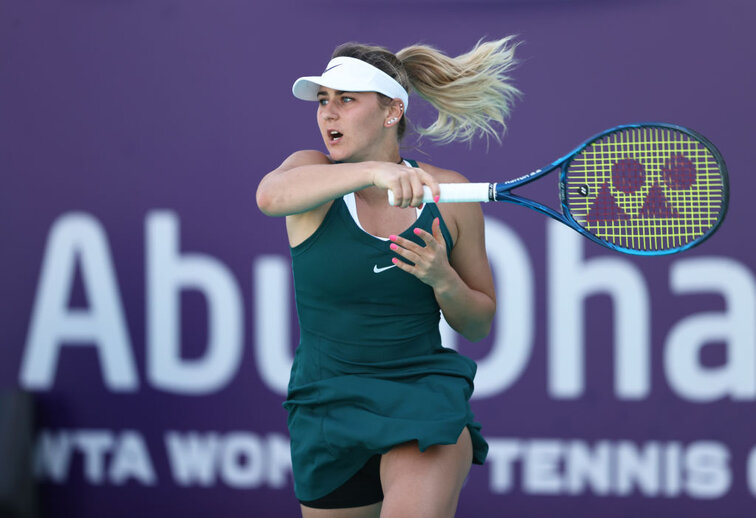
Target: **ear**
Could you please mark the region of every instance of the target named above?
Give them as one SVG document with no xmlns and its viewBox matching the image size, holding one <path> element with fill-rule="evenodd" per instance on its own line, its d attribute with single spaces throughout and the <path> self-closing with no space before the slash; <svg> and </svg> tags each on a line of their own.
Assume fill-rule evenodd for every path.
<svg viewBox="0 0 756 518">
<path fill-rule="evenodd" d="M 404 107 L 403 103 L 399 98 L 394 98 L 389 106 L 388 111 L 384 125 L 388 127 L 394 126 L 399 123 L 404 113 Z"/>
</svg>

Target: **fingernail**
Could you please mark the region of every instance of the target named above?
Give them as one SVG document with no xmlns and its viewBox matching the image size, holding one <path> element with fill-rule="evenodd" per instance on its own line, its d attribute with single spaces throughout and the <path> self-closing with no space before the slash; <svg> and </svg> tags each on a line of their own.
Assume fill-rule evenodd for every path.
<svg viewBox="0 0 756 518">
<path fill-rule="evenodd" d="M 392 258 L 392 263 L 394 264 L 398 264 L 399 260 L 396 258 Z"/>
<path fill-rule="evenodd" d="M 436 195 L 435 197 L 434 195 L 434 202 L 438 203 L 440 199 L 440 195 Z"/>
<path fill-rule="evenodd" d="M 397 236 L 395 235 L 390 235 L 388 240 L 395 241 L 397 240 Z"/>
<path fill-rule="evenodd" d="M 420 228 L 416 228 L 412 231 L 417 235 L 419 235 L 421 233 L 421 229 Z"/>
<path fill-rule="evenodd" d="M 390 249 L 395 251 L 398 250 L 399 246 L 394 243 L 393 242 L 390 246 Z"/>
</svg>

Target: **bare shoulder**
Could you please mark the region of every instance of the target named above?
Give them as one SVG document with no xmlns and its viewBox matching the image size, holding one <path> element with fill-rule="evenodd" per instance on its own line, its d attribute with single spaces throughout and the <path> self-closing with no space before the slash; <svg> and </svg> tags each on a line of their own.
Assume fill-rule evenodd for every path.
<svg viewBox="0 0 756 518">
<path fill-rule="evenodd" d="M 300 150 L 293 153 L 286 158 L 278 169 L 288 169 L 304 165 L 319 164 L 330 164 L 332 162 L 328 156 L 321 152 L 316 150 Z"/>
<path fill-rule="evenodd" d="M 419 167 L 430 174 L 440 183 L 468 183 L 469 181 L 465 176 L 458 172 L 426 163 L 418 162 Z"/>
</svg>

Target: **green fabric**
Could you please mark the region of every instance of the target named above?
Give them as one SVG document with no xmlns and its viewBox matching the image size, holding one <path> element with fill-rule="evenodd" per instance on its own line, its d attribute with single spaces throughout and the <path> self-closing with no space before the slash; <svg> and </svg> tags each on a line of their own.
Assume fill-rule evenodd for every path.
<svg viewBox="0 0 756 518">
<path fill-rule="evenodd" d="M 369 235 L 356 225 L 342 199 L 336 199 L 318 230 L 304 242 L 291 250 L 300 333 L 300 342 L 296 352 L 286 401 L 296 495 L 301 500 L 313 500 L 326 495 L 349 479 L 372 455 L 385 453 L 399 443 L 417 439 L 421 451 L 435 444 L 454 444 L 465 425 L 471 432 L 475 463 L 483 464 L 488 448 L 469 406 L 476 366 L 472 360 L 442 346 L 438 329 L 440 313 L 432 289 L 413 276 L 392 265 L 391 259 L 397 256 L 389 248 L 390 243 Z M 426 204 L 418 220 L 400 235 L 423 243 L 412 231 L 416 226 L 430 231 L 433 219 L 441 216 L 435 204 Z M 449 253 L 452 245 L 448 230 L 441 217 L 441 227 Z"/>
</svg>

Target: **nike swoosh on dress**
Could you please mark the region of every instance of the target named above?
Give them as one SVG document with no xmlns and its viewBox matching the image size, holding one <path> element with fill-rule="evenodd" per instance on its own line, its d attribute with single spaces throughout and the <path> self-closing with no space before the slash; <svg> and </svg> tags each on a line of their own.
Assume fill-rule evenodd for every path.
<svg viewBox="0 0 756 518">
<path fill-rule="evenodd" d="M 377 274 L 389 269 L 396 267 L 396 265 L 392 265 L 384 267 L 379 268 L 377 264 L 375 266 L 374 264 L 373 272 Z"/>
</svg>

